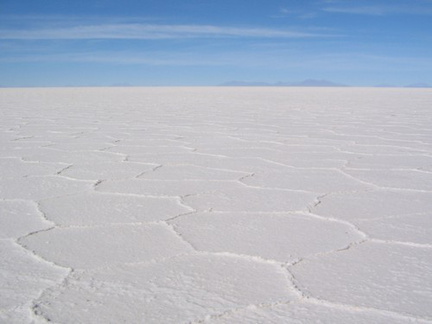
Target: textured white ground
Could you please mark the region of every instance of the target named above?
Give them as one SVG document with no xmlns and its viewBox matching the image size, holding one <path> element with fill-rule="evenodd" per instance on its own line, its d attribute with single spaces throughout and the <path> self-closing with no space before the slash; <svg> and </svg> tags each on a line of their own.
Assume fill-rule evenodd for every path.
<svg viewBox="0 0 432 324">
<path fill-rule="evenodd" d="M 432 323 L 432 91 L 415 89 L 285 88 L 85 88 L 81 89 L 0 89 L 0 323 Z"/>
</svg>

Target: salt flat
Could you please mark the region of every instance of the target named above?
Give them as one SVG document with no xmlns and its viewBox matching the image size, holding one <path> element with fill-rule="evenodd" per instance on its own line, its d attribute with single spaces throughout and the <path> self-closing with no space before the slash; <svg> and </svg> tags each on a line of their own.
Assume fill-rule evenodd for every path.
<svg viewBox="0 0 432 324">
<path fill-rule="evenodd" d="M 316 323 L 432 323 L 432 90 L 422 89 L 321 88 L 82 88 L 0 89 L 0 265 L 0 323 Z"/>
</svg>

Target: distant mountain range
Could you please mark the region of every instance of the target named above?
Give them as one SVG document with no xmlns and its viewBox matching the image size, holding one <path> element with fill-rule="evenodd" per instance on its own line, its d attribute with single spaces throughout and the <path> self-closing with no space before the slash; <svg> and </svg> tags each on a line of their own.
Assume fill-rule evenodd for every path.
<svg viewBox="0 0 432 324">
<path fill-rule="evenodd" d="M 337 83 L 332 81 L 321 79 L 307 79 L 302 81 L 296 82 L 277 82 L 273 83 L 265 82 L 231 81 L 222 83 L 217 86 L 236 87 L 350 87 L 351 85 Z M 431 84 L 418 82 L 420 83 L 414 83 L 403 86 L 391 84 L 378 84 L 370 86 L 353 86 L 356 87 L 365 87 L 388 88 L 432 88 Z M 59 87 L 129 87 L 141 86 L 139 85 L 135 85 L 125 82 L 121 82 L 108 85 L 86 84 L 88 85 L 64 85 Z M 0 84 L 0 88 L 29 87 L 35 87 L 33 86 L 6 86 Z"/>
<path fill-rule="evenodd" d="M 348 85 L 340 84 L 326 80 L 307 79 L 299 82 L 278 82 L 274 83 L 260 82 L 255 82 L 235 81 L 225 82 L 219 86 L 261 86 L 266 87 L 264 86 L 298 87 L 344 87 Z"/>
<path fill-rule="evenodd" d="M 431 88 L 432 86 L 426 83 L 413 83 L 415 84 L 410 84 L 405 86 L 405 87 L 410 88 Z"/>
<path fill-rule="evenodd" d="M 220 86 L 227 86 L 231 87 L 240 86 L 238 87 L 245 86 L 268 87 L 322 87 L 349 87 L 349 85 L 337 83 L 327 80 L 308 79 L 298 82 L 278 82 L 274 83 L 262 82 L 233 81 L 226 82 L 219 85 Z M 401 87 L 411 88 L 432 88 L 432 86 L 426 83 L 414 83 Z M 402 86 L 398 86 L 386 84 L 380 84 L 373 87 L 400 87 Z"/>
</svg>

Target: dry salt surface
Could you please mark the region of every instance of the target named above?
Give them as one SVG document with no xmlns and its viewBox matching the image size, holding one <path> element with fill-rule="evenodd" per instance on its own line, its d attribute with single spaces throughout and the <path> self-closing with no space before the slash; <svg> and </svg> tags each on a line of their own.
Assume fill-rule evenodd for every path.
<svg viewBox="0 0 432 324">
<path fill-rule="evenodd" d="M 425 323 L 432 323 L 432 91 L 416 89 L 296 88 L 113 88 L 44 89 L 0 89 L 0 323 Z"/>
</svg>

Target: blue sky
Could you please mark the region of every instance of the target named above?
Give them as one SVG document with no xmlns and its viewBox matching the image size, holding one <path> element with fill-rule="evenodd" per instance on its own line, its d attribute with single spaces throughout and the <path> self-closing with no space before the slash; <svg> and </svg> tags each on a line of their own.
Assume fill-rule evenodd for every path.
<svg viewBox="0 0 432 324">
<path fill-rule="evenodd" d="M 214 85 L 233 80 L 243 81 L 286 82 L 310 78 L 331 80 L 335 82 L 359 86 L 383 84 L 402 85 L 414 83 L 432 83 L 432 0 L 195 0 L 0 0 L 0 86 L 77 86 L 126 84 L 147 86 L 154 85 Z"/>
</svg>

